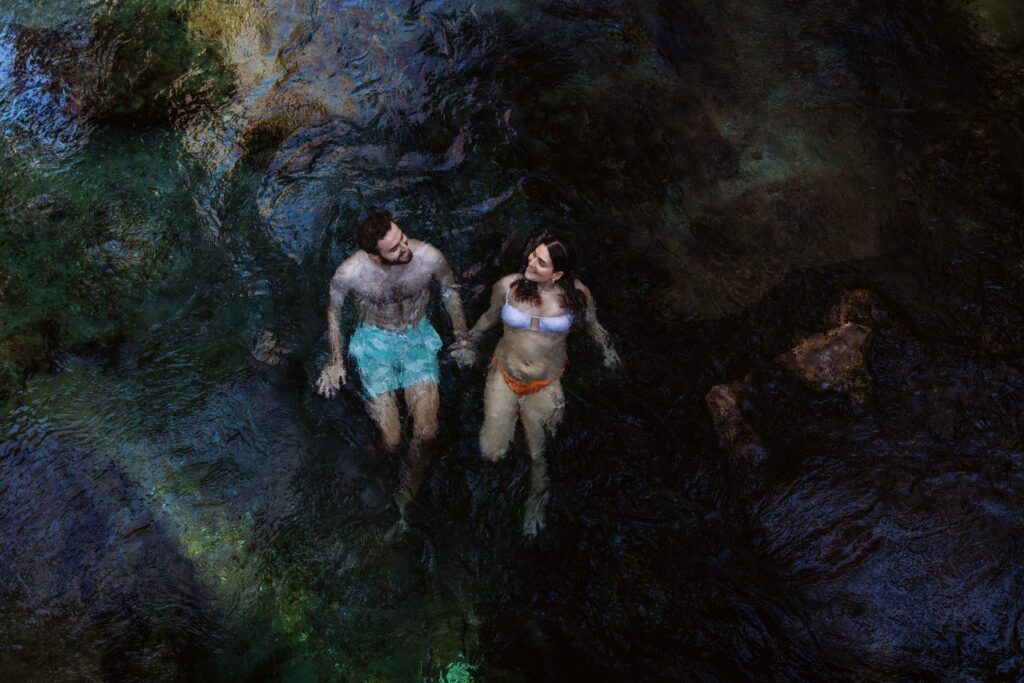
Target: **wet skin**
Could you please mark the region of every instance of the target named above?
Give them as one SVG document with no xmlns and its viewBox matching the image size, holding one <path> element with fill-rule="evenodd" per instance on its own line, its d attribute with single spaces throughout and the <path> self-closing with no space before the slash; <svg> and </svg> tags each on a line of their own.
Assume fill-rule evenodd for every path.
<svg viewBox="0 0 1024 683">
<path fill-rule="evenodd" d="M 561 382 L 557 379 L 536 392 L 520 396 L 513 392 L 501 374 L 502 367 L 512 379 L 524 382 L 547 380 L 559 375 L 567 362 L 566 341 L 570 332 L 554 333 L 538 331 L 539 320 L 534 319 L 529 330 L 506 326 L 494 352 L 495 359 L 487 375 L 484 399 L 485 418 L 480 437 L 481 455 L 494 463 L 506 454 L 513 438 L 517 419 L 522 421 L 531 458 L 531 489 L 524 521 L 524 532 L 533 536 L 543 525 L 543 509 L 547 494 L 547 465 L 544 455 L 547 436 L 554 433 L 563 417 L 565 402 Z M 543 243 L 529 257 L 525 273 L 504 276 L 493 287 L 489 307 L 469 333 L 474 342 L 501 319 L 501 310 L 506 300 L 517 309 L 532 316 L 555 317 L 566 313 L 559 289 L 555 284 L 564 274 L 560 271 L 554 271 L 547 248 Z M 588 288 L 577 280 L 576 286 L 586 300 L 583 324 L 587 331 L 601 347 L 606 367 L 613 367 L 621 362 L 607 332 L 598 322 L 593 298 Z M 537 282 L 541 300 L 540 305 L 515 300 L 509 292 L 511 285 L 520 277 Z"/>
</svg>

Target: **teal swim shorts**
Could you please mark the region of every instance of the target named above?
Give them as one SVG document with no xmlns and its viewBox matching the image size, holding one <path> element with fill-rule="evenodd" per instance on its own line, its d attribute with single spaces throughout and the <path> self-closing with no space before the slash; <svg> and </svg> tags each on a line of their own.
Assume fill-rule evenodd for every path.
<svg viewBox="0 0 1024 683">
<path fill-rule="evenodd" d="M 350 339 L 349 354 L 355 359 L 365 394 L 370 398 L 422 382 L 437 382 L 439 377 L 437 354 L 443 344 L 439 336 L 424 316 L 416 325 L 393 331 L 363 323 L 358 326 Z"/>
</svg>

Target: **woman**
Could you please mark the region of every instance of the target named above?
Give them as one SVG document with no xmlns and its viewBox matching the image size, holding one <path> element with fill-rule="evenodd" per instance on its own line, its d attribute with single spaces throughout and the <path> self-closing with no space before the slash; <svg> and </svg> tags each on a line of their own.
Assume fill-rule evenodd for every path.
<svg viewBox="0 0 1024 683">
<path fill-rule="evenodd" d="M 483 333 L 502 319 L 504 332 L 496 348 L 486 382 L 484 402 L 485 416 L 480 438 L 481 455 L 495 462 L 505 455 L 513 438 L 517 419 L 522 421 L 531 458 L 531 489 L 524 519 L 524 533 L 533 536 L 543 527 L 548 484 L 547 465 L 544 455 L 546 436 L 555 431 L 563 416 L 564 396 L 560 380 L 567 363 L 566 341 L 573 323 L 582 323 L 601 347 L 606 366 L 611 367 L 620 362 L 606 331 L 598 322 L 591 293 L 575 276 L 573 255 L 566 243 L 553 237 L 542 237 L 535 240 L 523 272 L 501 278 L 493 288 L 489 307 L 470 331 L 471 343 L 475 344 Z"/>
</svg>

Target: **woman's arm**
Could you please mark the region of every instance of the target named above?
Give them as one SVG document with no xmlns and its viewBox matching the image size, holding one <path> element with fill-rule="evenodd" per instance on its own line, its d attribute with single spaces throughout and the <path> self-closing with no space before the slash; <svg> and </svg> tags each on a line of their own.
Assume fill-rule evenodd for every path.
<svg viewBox="0 0 1024 683">
<path fill-rule="evenodd" d="M 496 282 L 492 290 L 489 307 L 481 316 L 469 332 L 470 341 L 475 345 L 483 333 L 495 326 L 500 319 L 502 307 L 505 301 L 506 294 L 514 275 L 510 275 L 502 278 Z"/>
<path fill-rule="evenodd" d="M 586 306 L 584 323 L 588 332 L 601 348 L 606 367 L 612 368 L 621 364 L 621 359 L 613 347 L 609 333 L 600 324 L 596 315 L 596 306 L 590 290 L 582 283 L 577 280 L 576 287 L 583 295 L 586 302 Z"/>
</svg>

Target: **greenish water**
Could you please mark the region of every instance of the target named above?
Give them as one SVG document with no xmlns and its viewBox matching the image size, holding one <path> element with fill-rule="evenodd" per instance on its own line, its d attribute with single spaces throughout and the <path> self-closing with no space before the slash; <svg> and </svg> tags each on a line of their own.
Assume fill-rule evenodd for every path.
<svg viewBox="0 0 1024 683">
<path fill-rule="evenodd" d="M 1018 617 L 1020 503 L 1021 291 L 1022 15 L 1011 2 L 823 3 L 801 8 L 778 2 L 422 2 L 183 0 L 57 3 L 16 1 L 0 8 L 0 309 L 0 679 L 33 681 L 622 680 L 1013 678 L 1022 671 Z M 551 525 L 534 543 L 518 536 L 528 477 L 524 453 L 495 468 L 476 456 L 484 374 L 442 362 L 442 429 L 411 533 L 390 536 L 395 513 L 383 503 L 395 473 L 376 471 L 373 427 L 354 393 L 327 403 L 311 391 L 326 350 L 324 314 L 330 273 L 355 246 L 354 225 L 369 206 L 390 207 L 407 233 L 441 247 L 456 271 L 471 322 L 483 310 L 492 281 L 516 268 L 525 239 L 546 228 L 571 237 L 626 368 L 610 375 L 585 339 L 571 340 L 567 421 L 554 444 Z M 780 378 L 771 361 L 821 322 L 840 293 L 856 286 L 876 289 L 899 323 L 877 333 L 874 398 L 862 404 L 811 396 Z M 752 494 L 731 470 L 703 403 L 710 386 L 750 374 L 752 419 L 772 454 L 772 471 Z M 952 552 L 985 570 L 967 577 L 946 562 Z M 447 339 L 447 321 L 437 308 L 430 313 Z"/>
</svg>

